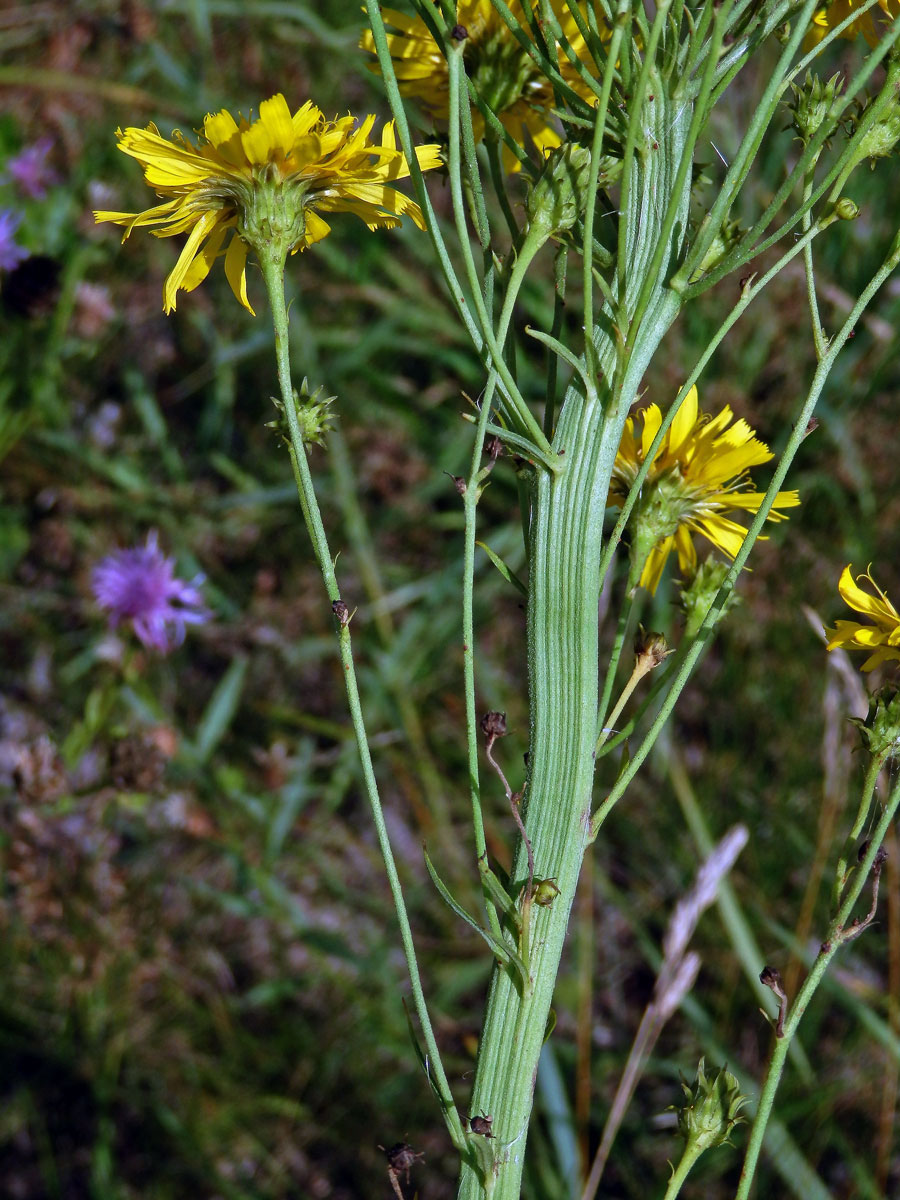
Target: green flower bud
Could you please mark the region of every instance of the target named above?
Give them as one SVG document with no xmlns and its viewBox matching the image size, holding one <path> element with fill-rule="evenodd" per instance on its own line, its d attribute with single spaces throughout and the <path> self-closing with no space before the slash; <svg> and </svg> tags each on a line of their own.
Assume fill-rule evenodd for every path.
<svg viewBox="0 0 900 1200">
<path fill-rule="evenodd" d="M 728 1142 L 731 1131 L 740 1120 L 739 1113 L 747 1098 L 741 1095 L 738 1080 L 723 1066 L 712 1079 L 707 1076 L 704 1069 L 705 1061 L 702 1057 L 698 1065 L 696 1084 L 692 1088 L 683 1080 L 682 1085 L 685 1096 L 684 1104 L 678 1109 L 678 1127 L 688 1146 L 698 1154 Z"/>
<path fill-rule="evenodd" d="M 530 57 L 514 38 L 503 27 L 493 36 L 468 42 L 464 50 L 464 58 L 469 76 L 477 92 L 494 112 L 502 113 L 522 97 L 530 78 L 534 75 L 535 67 Z M 464 26 L 456 26 L 454 32 L 468 33 Z"/>
<path fill-rule="evenodd" d="M 738 241 L 742 233 L 742 228 L 739 221 L 732 221 L 726 220 L 705 254 L 698 267 L 691 277 L 690 282 L 696 282 L 721 262 L 727 255 Z"/>
<path fill-rule="evenodd" d="M 859 207 L 853 200 L 848 197 L 843 197 L 836 203 L 834 211 L 838 219 L 847 221 L 856 219 L 859 214 Z"/>
<path fill-rule="evenodd" d="M 788 102 L 788 108 L 793 115 L 792 126 L 804 143 L 808 143 L 823 123 L 832 121 L 836 100 L 840 93 L 842 80 L 838 72 L 824 85 L 818 77 L 807 72 L 806 78 L 802 88 L 792 83 L 793 101 Z"/>
<path fill-rule="evenodd" d="M 238 215 L 238 232 L 241 238 L 259 254 L 264 253 L 266 247 L 277 247 L 280 255 L 283 259 L 302 242 L 306 228 L 306 211 L 308 185 L 306 181 L 284 180 L 273 163 L 262 170 L 251 186 L 244 180 L 217 182 L 214 189 L 221 194 L 232 193 Z"/>
<path fill-rule="evenodd" d="M 532 186 L 524 205 L 530 228 L 543 228 L 547 237 L 566 231 L 572 227 L 585 210 L 586 192 L 590 171 L 590 151 L 576 142 L 567 142 L 551 151 L 546 157 L 541 170 Z"/>
<path fill-rule="evenodd" d="M 307 377 L 304 377 L 299 391 L 294 387 L 293 392 L 294 409 L 304 445 L 316 444 L 323 445 L 325 436 L 333 426 L 333 415 L 330 408 L 337 396 L 322 397 L 324 388 L 320 386 L 313 393 L 309 394 Z M 282 401 L 272 396 L 272 401 L 281 414 L 276 420 L 267 423 L 267 427 L 279 430 L 286 441 L 290 442 L 287 430 L 287 422 Z"/>
<path fill-rule="evenodd" d="M 543 879 L 535 878 L 533 882 L 534 887 L 533 894 L 534 903 L 542 907 L 549 907 L 554 901 L 560 890 L 555 880 L 549 878 Z"/>
<path fill-rule="evenodd" d="M 729 565 L 711 556 L 698 566 L 692 580 L 681 589 L 681 604 L 686 617 L 685 630 L 685 637 L 690 638 L 697 634 L 729 570 Z M 740 603 L 740 599 L 734 590 L 726 599 L 725 612 Z"/>
<path fill-rule="evenodd" d="M 876 757 L 889 753 L 895 757 L 900 757 L 900 689 L 890 683 L 882 688 L 871 697 L 869 711 L 865 720 L 851 718 L 852 723 L 859 728 L 863 741 L 869 753 Z"/>
<path fill-rule="evenodd" d="M 686 513 L 691 512 L 691 497 L 687 494 L 682 473 L 677 467 L 654 478 L 653 487 L 645 487 L 632 513 L 631 572 L 637 579 L 653 548 L 660 542 L 674 534 Z"/>
<path fill-rule="evenodd" d="M 900 102 L 895 94 L 893 100 L 887 106 L 880 119 L 874 122 L 861 138 L 857 152 L 857 162 L 868 157 L 873 167 L 876 159 L 889 157 L 900 138 Z M 857 121 L 861 121 L 868 104 L 860 112 Z"/>
</svg>

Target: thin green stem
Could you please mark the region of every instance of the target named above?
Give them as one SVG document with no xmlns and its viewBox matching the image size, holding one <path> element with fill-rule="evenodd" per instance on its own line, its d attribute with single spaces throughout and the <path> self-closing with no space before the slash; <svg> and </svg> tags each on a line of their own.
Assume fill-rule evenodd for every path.
<svg viewBox="0 0 900 1200">
<path fill-rule="evenodd" d="M 349 707 L 362 767 L 364 782 L 398 920 L 415 1006 L 428 1052 L 429 1078 L 439 1098 L 452 1140 L 462 1151 L 466 1145 L 465 1134 L 443 1066 L 424 997 L 412 934 L 398 873 L 385 821 L 363 716 L 353 656 L 349 620 L 339 620 L 339 648 Z M 296 411 L 290 367 L 288 316 L 285 301 L 283 273 L 285 254 L 278 246 L 257 247 L 272 312 L 279 384 L 291 445 L 291 456 L 302 510 L 329 599 L 333 606 L 341 597 Z"/>
<path fill-rule="evenodd" d="M 485 137 L 485 145 L 492 184 L 511 238 L 515 244 L 520 232 L 511 206 L 506 186 L 499 145 L 497 139 L 492 137 Z"/>
<path fill-rule="evenodd" d="M 611 725 L 615 723 L 638 684 L 646 675 L 651 668 L 637 663 L 608 719 Z M 606 739 L 611 729 L 601 728 L 598 735 L 598 750 Z"/>
<path fill-rule="evenodd" d="M 489 376 L 481 405 L 464 499 L 465 521 L 465 541 L 463 595 L 463 634 L 464 680 L 470 789 L 476 853 L 479 860 L 486 858 L 486 847 L 481 800 L 478 760 L 478 726 L 476 708 L 474 641 L 474 568 L 477 510 L 480 488 L 484 477 L 481 462 L 489 417 L 498 376 L 493 370 Z M 505 343 L 516 300 L 534 256 L 543 244 L 543 239 L 532 231 L 532 237 L 527 236 L 517 256 L 507 287 L 497 332 L 497 341 L 501 348 Z M 495 907 L 485 894 L 488 918 L 492 931 L 499 939 L 502 935 Z"/>
<path fill-rule="evenodd" d="M 749 125 L 714 203 L 704 220 L 692 247 L 672 284 L 685 287 L 723 225 L 736 195 L 743 183 L 763 137 L 771 122 L 773 114 L 780 101 L 790 63 L 803 35 L 803 30 L 811 17 L 817 0 L 806 0 L 804 7 L 758 104 L 754 108 Z"/>
<path fill-rule="evenodd" d="M 593 267 L 594 225 L 601 158 L 611 91 L 616 72 L 616 65 L 624 32 L 623 24 L 618 21 L 614 27 L 604 70 L 601 95 L 595 111 L 589 180 L 586 191 L 587 198 L 583 222 L 583 292 L 585 345 L 587 354 L 593 349 Z M 627 6 L 627 0 L 621 0 L 620 8 L 624 11 Z"/>
<path fill-rule="evenodd" d="M 493 276 L 491 269 L 491 238 L 490 225 L 479 167 L 475 137 L 470 104 L 463 104 L 460 111 L 460 140 L 462 151 L 461 161 L 465 180 L 470 193 L 473 226 L 484 256 L 484 287 L 486 296 Z"/>
<path fill-rule="evenodd" d="M 606 740 L 604 733 L 615 732 L 607 727 L 606 717 L 621 656 L 634 608 L 636 592 L 630 586 L 626 591 L 626 596 L 619 613 L 615 638 L 611 649 L 598 709 L 597 751 Z M 612 717 L 608 725 L 612 725 Z"/>
<path fill-rule="evenodd" d="M 659 0 L 650 34 L 649 43 L 645 43 L 644 57 L 638 78 L 628 104 L 629 118 L 623 150 L 623 162 L 620 189 L 620 207 L 624 213 L 631 207 L 630 193 L 633 185 L 635 156 L 638 152 L 639 140 L 642 155 L 647 153 L 647 134 L 641 124 L 650 91 L 651 70 L 655 67 L 655 53 L 665 22 L 671 0 Z M 628 287 L 628 273 L 632 265 L 629 239 L 620 237 L 618 245 L 617 268 L 618 295 L 620 308 L 619 323 L 623 331 L 629 327 L 630 322 L 625 319 L 626 307 L 626 295 L 633 290 Z M 655 286 L 656 272 L 647 272 L 647 283 L 651 289 Z M 638 4 L 632 8 L 633 14 L 642 10 Z M 672 196 L 679 195 L 673 191 Z"/>
<path fill-rule="evenodd" d="M 460 85 L 464 72 L 461 44 L 450 49 L 448 60 L 449 84 L 449 132 L 450 182 L 456 226 L 468 281 L 480 327 L 481 336 L 489 351 L 489 365 L 497 372 L 510 415 L 543 453 L 552 457 L 553 453 L 541 428 L 518 389 L 505 360 L 502 349 L 494 334 L 491 319 L 484 302 L 468 234 L 460 168 L 460 105 L 465 102 L 468 111 L 468 100 Z"/>
<path fill-rule="evenodd" d="M 663 1200 L 676 1200 L 694 1165 L 703 1152 L 695 1143 L 689 1143 L 685 1148 L 681 1160 L 673 1172 L 668 1184 Z"/>
<path fill-rule="evenodd" d="M 781 1038 L 776 1039 L 751 1131 L 735 1200 L 748 1200 L 767 1125 L 771 1114 L 790 1046 L 804 1014 L 834 955 L 851 933 L 847 928 L 850 915 L 871 875 L 873 866 L 900 804 L 900 782 L 894 788 L 873 834 L 867 851 L 844 901 L 832 921 L 826 938 L 788 1014 Z"/>
<path fill-rule="evenodd" d="M 477 509 L 481 478 L 481 466 L 487 423 L 496 386 L 496 375 L 493 371 L 489 377 L 481 405 L 464 500 L 465 523 L 462 616 L 464 683 L 470 795 L 476 855 L 479 860 L 486 859 L 487 850 L 481 801 L 478 728 L 476 705 L 474 607 L 474 569 L 477 531 Z M 485 892 L 486 911 L 491 930 L 495 937 L 502 938 L 502 933 L 495 906 Z"/>
<path fill-rule="evenodd" d="M 697 14 L 698 20 L 692 27 L 687 46 L 687 53 L 681 71 L 683 79 L 688 80 L 694 72 L 697 65 L 705 56 L 707 34 L 715 15 L 714 5 L 701 5 Z"/>
<path fill-rule="evenodd" d="M 379 639 L 386 650 L 391 651 L 395 648 L 395 626 L 391 613 L 384 604 L 385 592 L 376 546 L 359 498 L 346 441 L 339 425 L 328 434 L 328 451 L 336 486 L 336 492 L 346 534 L 365 590 L 372 607 L 372 617 Z M 406 679 L 395 671 L 388 671 L 385 680 L 394 701 L 414 764 L 428 799 L 429 813 L 434 813 L 436 826 L 443 840 L 455 844 L 448 837 L 452 824 L 447 795 L 447 787 L 430 749 L 420 713 L 410 692 Z"/>
<path fill-rule="evenodd" d="M 761 277 L 743 288 L 740 299 L 712 337 L 665 415 L 637 473 L 612 532 L 606 543 L 600 566 L 602 585 L 627 523 L 654 460 L 683 401 L 700 376 L 707 363 L 748 306 L 783 268 L 805 248 L 827 225 L 823 223 L 811 229 L 794 245 Z"/>
<path fill-rule="evenodd" d="M 811 320 L 814 345 L 817 360 L 821 361 L 827 346 L 827 342 L 822 325 L 819 311 L 815 279 L 812 242 L 806 242 L 803 251 L 803 257 L 807 289 L 807 297 Z M 813 188 L 815 160 L 811 163 L 804 182 L 803 201 L 808 201 Z M 811 214 L 808 209 L 803 216 L 802 227 L 804 233 L 808 232 L 812 223 Z"/>
<path fill-rule="evenodd" d="M 442 235 L 440 226 L 425 185 L 424 174 L 419 166 L 411 133 L 391 55 L 388 37 L 378 0 L 365 0 L 366 9 L 373 35 L 376 52 L 390 107 L 397 125 L 401 147 L 409 165 L 411 178 L 418 202 L 425 216 L 426 226 L 437 256 L 453 304 L 477 352 L 481 351 L 483 339 L 471 312 Z"/>
<path fill-rule="evenodd" d="M 567 278 L 568 250 L 564 243 L 557 250 L 554 261 L 554 309 L 550 335 L 555 340 L 559 340 L 563 327 Z M 546 386 L 545 393 L 546 398 L 543 425 L 545 436 L 552 442 L 554 427 L 555 409 L 558 381 L 558 357 L 552 349 L 548 349 Z"/>
<path fill-rule="evenodd" d="M 769 226 L 824 145 L 857 94 L 867 83 L 900 35 L 900 23 L 894 22 L 876 49 L 866 60 L 832 110 L 830 121 L 822 123 L 782 182 L 762 214 L 729 254 L 698 281 L 688 286 L 698 266 L 717 233 L 730 205 L 724 205 L 720 212 L 716 208 L 725 194 L 724 190 L 703 222 L 690 254 L 672 283 L 682 289 L 687 300 L 707 290 L 726 275 L 758 256 L 785 236 L 822 197 L 829 193 L 832 201 L 836 198 L 835 181 L 846 175 L 848 166 L 855 161 L 859 142 L 865 131 L 860 124 L 824 177 L 811 194 L 776 230 L 762 241 L 757 241 Z M 724 183 L 736 194 L 746 174 L 746 170 L 737 177 L 734 160 Z M 784 79 L 771 107 L 773 112 L 796 73 L 792 70 Z"/>
<path fill-rule="evenodd" d="M 848 877 L 849 856 L 854 850 L 868 819 L 871 803 L 877 784 L 879 773 L 889 755 L 884 753 L 872 758 L 867 770 L 855 821 L 847 837 L 844 849 L 836 867 L 834 888 L 832 895 L 832 907 L 834 911 L 838 909 Z"/>
<path fill-rule="evenodd" d="M 829 344 L 827 353 L 818 365 L 808 394 L 780 459 L 775 469 L 771 483 L 729 571 L 707 614 L 695 640 L 679 653 L 671 687 L 642 743 L 592 818 L 591 833 L 595 837 L 607 815 L 624 793 L 645 759 L 657 737 L 669 718 L 677 700 L 706 644 L 753 546 L 761 531 L 799 447 L 806 435 L 808 424 L 836 359 L 866 307 L 900 261 L 900 234 L 894 240 L 890 253 L 864 290 L 838 332 Z"/>
</svg>

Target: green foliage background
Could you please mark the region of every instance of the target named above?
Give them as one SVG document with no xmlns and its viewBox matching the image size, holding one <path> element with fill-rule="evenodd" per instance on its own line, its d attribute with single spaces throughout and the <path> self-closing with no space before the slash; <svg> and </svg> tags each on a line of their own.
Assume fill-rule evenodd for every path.
<svg viewBox="0 0 900 1200">
<path fill-rule="evenodd" d="M 189 130 L 219 106 L 247 111 L 276 90 L 334 112 L 385 110 L 356 45 L 363 16 L 352 2 L 48 3 L 5 10 L 0 154 L 49 135 L 58 180 L 46 199 L 25 204 L 24 243 L 60 264 L 59 289 L 29 306 L 7 294 L 0 343 L 0 786 L 0 1192 L 15 1198 L 390 1197 L 382 1147 L 404 1139 L 426 1155 L 412 1170 L 420 1196 L 452 1196 L 455 1163 L 409 1041 L 395 923 L 360 787 L 327 604 L 303 529 L 287 458 L 271 430 L 274 362 L 260 279 L 250 280 L 257 319 L 239 310 L 218 270 L 167 319 L 160 299 L 176 246 L 92 224 L 91 207 L 142 209 L 152 202 L 135 166 L 114 150 L 115 127 L 149 122 Z M 759 551 L 740 588 L 742 599 L 681 704 L 670 735 L 596 845 L 558 991 L 556 1036 L 539 1096 L 528 1197 L 568 1196 L 579 1142 L 594 1146 L 652 984 L 654 958 L 669 911 L 690 884 L 699 858 L 678 800 L 691 790 L 715 836 L 740 819 L 752 833 L 732 880 L 761 952 L 790 979 L 822 929 L 828 900 L 818 882 L 836 854 L 859 764 L 847 715 L 861 712 L 860 676 L 826 655 L 804 605 L 829 621 L 842 614 L 835 583 L 850 560 L 900 597 L 897 455 L 897 285 L 888 286 L 840 362 L 793 476 L 804 503 Z M 376 757 L 438 1030 L 458 1096 L 465 1104 L 489 966 L 483 946 L 442 907 L 422 868 L 423 839 L 463 903 L 477 904 L 467 803 L 458 599 L 463 515 L 451 477 L 466 470 L 471 427 L 462 420 L 482 378 L 438 283 L 427 239 L 411 227 L 374 237 L 347 216 L 327 240 L 290 263 L 295 374 L 338 395 L 339 431 L 312 456 L 348 602 Z M 832 1197 L 891 1196 L 900 1185 L 894 1110 L 900 1047 L 900 896 L 894 846 L 880 921 L 846 952 L 810 1014 L 777 1111 L 809 1167 Z M 704 966 L 691 1001 L 667 1026 L 625 1121 L 603 1184 L 606 1197 L 661 1195 L 675 1146 L 671 1105 L 703 1052 L 751 1083 L 762 1074 L 770 1033 L 715 909 L 696 935 Z M 717 355 L 700 392 L 705 410 L 731 404 L 777 451 L 812 370 L 803 276 L 786 273 Z M 155 528 L 187 577 L 202 569 L 215 619 L 165 661 L 111 647 L 89 593 L 90 568 L 109 550 L 141 540 Z M 504 759 L 515 777 L 527 737 L 522 604 L 484 557 L 478 567 L 479 705 L 509 713 Z M 851 184 L 862 217 L 828 236 L 819 266 L 826 328 L 847 310 L 898 224 L 896 170 Z M 739 287 L 729 278 L 678 324 L 646 380 L 647 397 L 666 404 Z M 502 459 L 481 504 L 483 538 L 518 571 L 523 565 L 514 470 Z M 740 1157 L 726 1148 L 705 1159 L 684 1196 L 728 1197 Z M 490 852 L 508 864 L 515 833 L 501 791 L 486 784 Z M 756 182 L 760 199 L 779 176 L 791 135 L 778 129 L 765 145 Z M 736 145 L 746 94 L 724 108 L 709 162 Z M 530 281 L 520 323 L 546 316 L 550 255 Z M 672 589 L 663 586 L 643 619 L 677 638 Z M 590 1107 L 557 1122 L 554 1066 L 569 1097 L 579 1079 Z M 765 1162 L 758 1194 L 788 1194 L 775 1165 Z"/>
</svg>

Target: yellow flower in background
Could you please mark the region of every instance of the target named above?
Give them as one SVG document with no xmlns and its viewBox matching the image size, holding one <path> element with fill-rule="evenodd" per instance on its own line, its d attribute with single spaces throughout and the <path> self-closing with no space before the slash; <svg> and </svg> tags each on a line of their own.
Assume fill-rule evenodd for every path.
<svg viewBox="0 0 900 1200">
<path fill-rule="evenodd" d="M 324 238 L 331 231 L 321 212 L 353 212 L 371 229 L 395 227 L 406 214 L 421 228 L 425 227 L 419 206 L 391 185 L 409 174 L 409 164 L 396 146 L 393 122 L 383 126 L 380 143 L 370 140 L 376 116 L 368 116 L 359 126 L 351 115 L 330 122 L 310 100 L 292 114 L 283 95 L 278 94 L 260 104 L 258 120 L 236 119 L 226 110 L 206 116 L 197 146 L 176 130 L 167 140 L 154 124 L 117 131 L 119 149 L 141 162 L 145 180 L 166 202 L 138 214 L 97 210 L 94 218 L 127 226 L 123 240 L 138 226 L 159 226 L 152 231 L 158 238 L 188 233 L 188 238 L 164 288 L 164 311 L 175 309 L 178 290 L 191 291 L 205 279 L 217 257 L 224 255 L 225 272 L 236 298 L 252 313 L 246 290 L 247 249 L 274 235 L 286 240 L 284 250 L 294 253 Z M 439 165 L 439 146 L 418 147 L 416 154 L 422 170 Z"/>
<path fill-rule="evenodd" d="M 873 621 L 874 625 L 844 620 L 837 621 L 834 628 L 824 630 L 828 639 L 827 649 L 859 649 L 869 652 L 870 656 L 862 665 L 862 671 L 870 671 L 885 661 L 900 660 L 900 614 L 875 582 L 869 570 L 854 578 L 852 564 L 844 568 L 838 586 L 839 593 L 849 607 Z M 875 594 L 863 589 L 857 581 L 867 580 Z"/>
<path fill-rule="evenodd" d="M 809 49 L 823 40 L 828 33 L 862 7 L 862 0 L 835 0 L 815 13 L 809 30 L 804 41 L 804 51 Z M 870 46 L 874 46 L 880 38 L 880 26 L 885 19 L 892 20 L 900 13 L 900 0 L 878 0 L 877 6 L 868 9 L 859 16 L 841 35 L 843 39 L 853 40 L 860 35 L 864 36 Z"/>
<path fill-rule="evenodd" d="M 756 513 L 765 495 L 750 489 L 749 469 L 770 460 L 774 456 L 743 418 L 734 422 L 732 410 L 727 406 L 714 418 L 698 411 L 697 390 L 694 386 L 683 401 L 651 465 L 632 515 L 632 570 L 642 569 L 638 583 L 654 593 L 670 553 L 677 551 L 680 570 L 691 574 L 698 563 L 692 536 L 700 533 L 732 560 L 738 552 L 747 530 L 724 514 L 730 510 Z M 615 462 L 608 503 L 621 508 L 662 422 L 661 410 L 654 403 L 643 410 L 640 434 L 632 417 L 627 419 Z M 800 504 L 797 491 L 779 491 L 768 519 L 776 522 L 787 518 L 780 510 Z"/>
<path fill-rule="evenodd" d="M 457 22 L 465 31 L 463 54 L 467 74 L 481 98 L 496 114 L 511 137 L 520 145 L 526 145 L 526 134 L 543 153 L 562 143 L 562 136 L 550 114 L 556 103 L 551 82 L 544 76 L 488 0 L 458 0 Z M 388 44 L 402 94 L 415 98 L 426 112 L 437 121 L 445 124 L 448 114 L 449 78 L 446 58 L 423 20 L 386 8 L 381 12 L 388 30 Z M 551 0 L 551 7 L 568 42 L 577 58 L 590 67 L 592 57 L 565 0 Z M 596 99 L 564 52 L 557 47 L 557 64 L 563 80 L 591 105 Z M 525 34 L 531 35 L 520 0 L 510 0 L 509 8 Z M 484 121 L 479 111 L 472 111 L 476 139 L 481 140 L 484 134 Z M 509 172 L 519 171 L 519 160 L 508 150 L 504 152 L 504 165 Z M 362 35 L 360 47 L 374 54 L 375 44 L 370 30 Z"/>
</svg>

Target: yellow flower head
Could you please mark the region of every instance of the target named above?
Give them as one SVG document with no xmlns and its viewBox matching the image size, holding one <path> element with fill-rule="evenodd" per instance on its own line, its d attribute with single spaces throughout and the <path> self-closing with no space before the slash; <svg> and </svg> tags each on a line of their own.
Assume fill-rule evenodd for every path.
<svg viewBox="0 0 900 1200">
<path fill-rule="evenodd" d="M 639 584 L 654 593 L 671 550 L 677 550 L 680 570 L 691 573 L 697 566 L 697 556 L 691 535 L 701 533 L 731 559 L 738 553 L 747 530 L 724 514 L 729 510 L 756 513 L 765 496 L 749 489 L 748 469 L 769 461 L 773 455 L 743 418 L 733 422 L 733 411 L 727 406 L 714 418 L 699 412 L 696 386 L 685 397 L 651 465 L 633 514 L 632 560 L 635 567 L 642 566 Z M 659 407 L 653 403 L 643 411 L 642 429 L 638 435 L 634 418 L 627 419 L 614 467 L 608 503 L 621 508 L 663 419 Z M 779 510 L 800 504 L 797 491 L 779 491 L 768 519 L 775 521 L 787 519 Z"/>
<path fill-rule="evenodd" d="M 177 131 L 167 140 L 154 125 L 117 131 L 118 148 L 142 163 L 145 180 L 165 202 L 138 214 L 97 210 L 94 219 L 125 225 L 124 241 L 136 226 L 159 226 L 154 236 L 189 235 L 164 289 L 164 311 L 175 309 L 178 290 L 192 291 L 205 279 L 215 259 L 224 253 L 226 275 L 236 298 L 252 313 L 246 290 L 246 251 L 276 236 L 292 254 L 325 237 L 331 231 L 321 212 L 354 212 L 370 229 L 395 227 L 406 214 L 422 229 L 421 209 L 390 185 L 409 174 L 409 164 L 396 146 L 393 123 L 384 125 L 380 143 L 369 140 L 376 118 L 370 115 L 359 126 L 351 115 L 330 122 L 310 100 L 292 115 L 283 95 L 278 94 L 260 104 L 258 120 L 236 119 L 226 110 L 206 116 L 197 146 Z M 416 153 L 422 170 L 439 165 L 438 146 L 421 146 Z M 227 249 L 223 249 L 228 232 L 233 230 Z"/>
<path fill-rule="evenodd" d="M 480 97 L 494 111 L 511 137 L 520 145 L 525 145 L 525 131 L 542 153 L 561 145 L 562 138 L 552 120 L 551 110 L 556 103 L 551 84 L 510 31 L 489 0 L 457 0 L 457 23 L 466 33 L 463 52 L 466 71 Z M 433 119 L 445 123 L 448 115 L 449 79 L 447 60 L 423 20 L 386 8 L 381 13 L 389 29 L 388 42 L 401 93 L 415 98 Z M 565 38 L 579 61 L 590 63 L 589 51 L 565 0 L 550 0 Z M 561 76 L 569 86 L 591 104 L 597 100 L 565 53 L 557 48 L 557 62 Z M 521 0 L 510 0 L 509 8 L 524 32 L 531 36 Z M 513 153 L 504 150 L 504 165 L 511 173 L 519 170 L 520 163 Z M 484 134 L 484 120 L 476 110 L 473 114 L 474 135 L 480 140 Z M 374 53 L 375 47 L 371 31 L 366 31 L 360 41 L 361 48 Z"/>
<path fill-rule="evenodd" d="M 862 7 L 862 0 L 831 0 L 833 1 L 815 13 L 809 30 L 804 41 L 804 50 L 808 50 L 823 40 L 831 30 L 848 18 L 857 10 Z M 878 0 L 877 6 L 868 9 L 849 25 L 841 36 L 845 39 L 853 40 L 861 34 L 872 47 L 876 44 L 880 36 L 880 25 L 875 16 L 879 8 L 888 20 L 893 20 L 900 12 L 900 0 Z"/>
<path fill-rule="evenodd" d="M 870 625 L 855 621 L 838 620 L 834 628 L 825 630 L 828 641 L 827 648 L 862 649 L 871 655 L 862 665 L 862 671 L 870 671 L 885 661 L 900 660 L 900 615 L 870 574 L 870 569 L 854 578 L 851 564 L 844 568 L 838 587 L 841 596 L 848 606 L 874 622 Z M 867 580 L 875 594 L 863 589 L 857 581 Z"/>
</svg>

